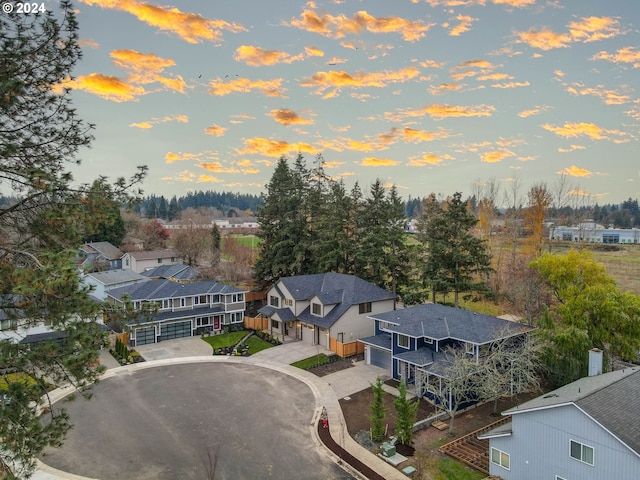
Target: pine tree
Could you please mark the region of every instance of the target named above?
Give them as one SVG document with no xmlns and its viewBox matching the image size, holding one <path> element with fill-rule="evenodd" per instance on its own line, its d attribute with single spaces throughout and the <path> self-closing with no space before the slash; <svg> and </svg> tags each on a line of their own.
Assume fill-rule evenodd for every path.
<svg viewBox="0 0 640 480">
<path fill-rule="evenodd" d="M 33 470 L 36 458 L 46 446 L 60 446 L 71 424 L 68 414 L 47 395 L 51 385 L 71 384 L 84 395 L 103 370 L 97 362 L 98 350 L 105 339 L 94 321 L 101 313 L 98 304 L 89 297 L 89 290 L 81 284 L 76 262 L 77 246 L 88 232 L 107 217 L 91 200 L 93 194 L 88 186 L 74 186 L 70 166 L 78 163 L 77 152 L 92 141 L 91 127 L 80 120 L 72 105 L 69 91 L 60 86 L 70 75 L 81 54 L 74 11 L 70 2 L 61 1 L 61 12 L 32 15 L 5 12 L 0 17 L 0 176 L 5 187 L 12 190 L 13 202 L 0 206 L 0 316 L 22 327 L 41 325 L 44 318 L 51 329 L 66 337 L 59 342 L 41 342 L 26 344 L 6 339 L 0 340 L 0 361 L 3 371 L 20 373 L 14 376 L 4 376 L 4 393 L 8 401 L 0 402 L 0 468 L 8 477 L 25 478 Z M 113 201 L 124 201 L 126 189 L 144 178 L 146 168 L 142 168 L 129 180 L 117 179 L 111 191 Z"/>
<path fill-rule="evenodd" d="M 426 217 L 420 224 L 422 241 L 426 242 L 427 257 L 424 270 L 425 281 L 431 285 L 435 296 L 435 291 L 454 291 L 454 306 L 459 307 L 459 292 L 482 291 L 486 289 L 484 280 L 491 270 L 490 257 L 485 242 L 473 236 L 470 230 L 477 222 L 476 218 L 467 207 L 467 202 L 462 202 L 460 193 L 455 193 L 446 203 L 446 208 L 440 208 L 432 195 L 426 204 L 424 213 Z"/>
<path fill-rule="evenodd" d="M 413 438 L 413 428 L 417 418 L 417 411 L 419 404 L 418 400 L 412 401 L 407 398 L 407 388 L 404 382 L 401 381 L 398 387 L 399 394 L 394 401 L 394 405 L 396 412 L 396 425 L 397 435 L 399 442 L 405 445 L 411 445 Z"/>
<path fill-rule="evenodd" d="M 376 442 L 380 441 L 384 438 L 385 430 L 385 426 L 384 421 L 387 411 L 384 405 L 384 394 L 383 383 L 380 377 L 377 377 L 375 384 L 372 384 L 372 389 L 374 400 L 370 405 L 371 413 L 370 417 L 371 425 L 371 439 Z"/>
</svg>

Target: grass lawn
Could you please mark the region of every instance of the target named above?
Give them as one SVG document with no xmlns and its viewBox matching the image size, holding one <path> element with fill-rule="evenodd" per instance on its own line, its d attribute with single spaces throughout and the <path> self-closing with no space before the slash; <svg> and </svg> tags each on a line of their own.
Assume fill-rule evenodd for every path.
<svg viewBox="0 0 640 480">
<path fill-rule="evenodd" d="M 35 380 L 30 376 L 24 373 L 11 373 L 6 375 L 6 379 L 4 378 L 0 378 L 0 390 L 7 390 L 7 383 L 17 383 L 17 382 L 29 384 L 35 384 Z"/>
<path fill-rule="evenodd" d="M 470 468 L 457 461 L 447 457 L 441 457 L 438 462 L 438 472 L 436 472 L 433 478 L 436 480 L 480 480 L 486 478 L 486 475 Z"/>
<path fill-rule="evenodd" d="M 254 354 L 262 350 L 270 348 L 275 346 L 259 338 L 254 335 L 249 338 L 245 343 L 249 346 L 249 354 Z"/>
<path fill-rule="evenodd" d="M 292 363 L 291 365 L 298 368 L 305 369 L 324 364 L 329 362 L 329 358 L 324 354 L 320 354 Z"/>
<path fill-rule="evenodd" d="M 258 248 L 262 240 L 254 235 L 231 235 L 231 238 L 233 238 L 239 243 L 247 247 L 252 248 Z"/>
<path fill-rule="evenodd" d="M 224 334 L 206 337 L 203 338 L 203 340 L 211 345 L 214 349 L 217 348 L 231 347 L 241 340 L 245 336 L 250 332 L 247 330 L 241 330 L 243 331 L 232 332 Z"/>
</svg>

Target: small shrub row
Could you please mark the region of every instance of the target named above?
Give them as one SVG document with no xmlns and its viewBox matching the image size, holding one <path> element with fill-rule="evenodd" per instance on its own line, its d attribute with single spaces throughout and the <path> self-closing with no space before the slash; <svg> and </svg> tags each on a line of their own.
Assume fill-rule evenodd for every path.
<svg viewBox="0 0 640 480">
<path fill-rule="evenodd" d="M 273 345 L 279 345 L 282 343 L 278 338 L 273 336 L 266 332 L 261 330 L 257 330 L 255 333 L 256 336 L 262 340 L 267 342 Z"/>
</svg>

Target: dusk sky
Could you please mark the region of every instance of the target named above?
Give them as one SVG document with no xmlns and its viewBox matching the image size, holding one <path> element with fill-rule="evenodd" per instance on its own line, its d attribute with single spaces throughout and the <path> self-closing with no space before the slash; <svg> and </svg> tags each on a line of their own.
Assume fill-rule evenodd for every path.
<svg viewBox="0 0 640 480">
<path fill-rule="evenodd" d="M 475 182 L 495 179 L 506 185 L 517 177 L 525 189 L 537 182 L 554 183 L 563 172 L 576 188 L 599 203 L 617 203 L 640 194 L 640 2 L 636 0 L 345 0 L 300 2 L 293 0 L 218 0 L 198 1 L 82 0 L 76 3 L 84 56 L 73 75 L 74 102 L 82 119 L 96 124 L 93 148 L 80 152 L 84 163 L 75 178 L 85 182 L 102 173 L 111 177 L 132 175 L 136 165 L 147 164 L 151 171 L 143 186 L 146 194 L 183 195 L 192 190 L 234 191 L 259 194 L 268 182 L 279 157 L 303 154 L 310 162 L 321 153 L 328 175 L 343 179 L 349 189 L 357 180 L 365 192 L 376 177 L 397 186 L 402 198 L 459 192 L 469 195 Z"/>
</svg>

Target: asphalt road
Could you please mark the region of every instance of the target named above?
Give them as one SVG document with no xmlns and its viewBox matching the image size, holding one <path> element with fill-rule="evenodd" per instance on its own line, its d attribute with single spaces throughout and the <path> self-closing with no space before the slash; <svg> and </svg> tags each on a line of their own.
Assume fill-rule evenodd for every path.
<svg viewBox="0 0 640 480">
<path fill-rule="evenodd" d="M 251 365 L 218 363 L 194 363 L 157 367 L 122 373 L 104 380 L 94 387 L 95 396 L 89 402 L 79 398 L 65 405 L 74 424 L 63 447 L 56 449 L 48 448 L 42 460 L 50 466 L 70 473 L 103 480 L 137 479 L 141 480 L 210 479 L 220 480 L 285 479 L 315 480 L 348 479 L 353 478 L 337 466 L 313 440 L 310 424 L 315 404 L 312 392 L 303 382 L 276 371 Z"/>
</svg>

